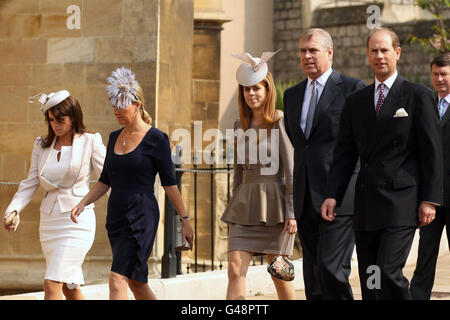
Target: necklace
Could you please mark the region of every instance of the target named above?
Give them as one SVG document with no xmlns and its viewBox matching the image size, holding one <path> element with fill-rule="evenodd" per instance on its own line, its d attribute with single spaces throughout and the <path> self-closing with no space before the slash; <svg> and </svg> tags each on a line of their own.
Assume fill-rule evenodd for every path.
<svg viewBox="0 0 450 320">
<path fill-rule="evenodd" d="M 134 133 L 137 133 L 142 132 L 143 128 L 138 128 L 138 129 L 130 131 L 129 133 L 124 131 L 122 131 L 123 135 L 123 139 L 122 146 L 125 147 L 126 145 L 126 136 L 130 136 Z"/>
<path fill-rule="evenodd" d="M 130 133 L 124 132 L 122 146 L 124 146 L 125 148 L 126 144 L 126 138 L 127 134 L 129 137 L 133 132 L 132 130 Z"/>
</svg>

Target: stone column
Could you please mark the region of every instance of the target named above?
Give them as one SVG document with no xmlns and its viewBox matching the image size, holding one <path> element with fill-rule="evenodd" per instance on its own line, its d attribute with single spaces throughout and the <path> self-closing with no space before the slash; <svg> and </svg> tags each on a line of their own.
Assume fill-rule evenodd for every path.
<svg viewBox="0 0 450 320">
<path fill-rule="evenodd" d="M 193 93 L 192 114 L 192 121 L 202 121 L 202 137 L 207 129 L 219 129 L 220 69 L 220 44 L 222 24 L 230 20 L 223 12 L 221 0 L 207 1 L 195 0 L 194 5 L 194 44 L 192 72 L 192 87 Z M 206 260 L 205 264 L 210 268 L 211 236 L 211 207 L 210 174 L 198 174 L 198 252 L 200 260 Z M 220 262 L 226 260 L 223 249 L 226 242 L 222 241 L 220 222 L 220 217 L 222 213 L 223 201 L 218 195 L 222 192 L 222 188 L 226 185 L 226 174 L 217 174 L 214 179 L 215 191 L 213 196 L 215 202 L 214 229 L 215 267 L 216 271 Z M 183 181 L 189 194 L 191 217 L 194 213 L 193 174 L 188 174 Z M 203 157 L 202 150 L 213 141 L 205 141 L 201 145 L 201 150 L 197 150 L 199 158 Z M 215 146 L 220 146 L 221 141 L 214 141 Z M 203 161 L 201 167 L 210 168 Z M 188 256 L 193 259 L 193 253 Z M 193 132 L 193 125 L 190 132 Z"/>
<path fill-rule="evenodd" d="M 193 0 L 159 0 L 159 33 L 156 41 L 158 49 L 157 76 L 155 96 L 156 105 L 155 110 L 154 125 L 171 137 L 172 132 L 177 129 L 191 129 L 192 83 L 193 35 L 193 14 L 194 10 Z M 164 252 L 164 199 L 165 195 L 163 189 L 155 187 L 155 192 L 159 204 L 161 215 L 159 229 L 150 261 L 149 268 L 150 274 L 154 276 L 160 276 L 160 260 Z M 182 189 L 183 204 L 188 205 L 188 190 Z M 172 149 L 177 141 L 171 142 Z"/>
</svg>

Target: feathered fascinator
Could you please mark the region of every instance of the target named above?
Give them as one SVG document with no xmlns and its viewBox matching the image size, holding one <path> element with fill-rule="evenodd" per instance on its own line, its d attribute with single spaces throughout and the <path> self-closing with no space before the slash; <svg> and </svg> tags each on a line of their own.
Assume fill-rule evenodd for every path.
<svg viewBox="0 0 450 320">
<path fill-rule="evenodd" d="M 111 76 L 107 78 L 107 82 L 111 85 L 106 86 L 106 90 L 112 106 L 114 107 L 116 106 L 121 109 L 124 109 L 135 101 L 138 100 L 136 92 L 136 87 L 138 83 L 135 79 L 135 74 L 130 70 L 124 67 L 121 67 L 112 72 Z"/>
<path fill-rule="evenodd" d="M 236 73 L 236 81 L 243 86 L 252 86 L 257 84 L 263 80 L 267 74 L 268 70 L 267 61 L 274 56 L 280 49 L 275 52 L 263 52 L 260 58 L 252 57 L 249 53 L 239 54 L 233 54 L 232 56 L 244 62 L 239 67 Z"/>
</svg>

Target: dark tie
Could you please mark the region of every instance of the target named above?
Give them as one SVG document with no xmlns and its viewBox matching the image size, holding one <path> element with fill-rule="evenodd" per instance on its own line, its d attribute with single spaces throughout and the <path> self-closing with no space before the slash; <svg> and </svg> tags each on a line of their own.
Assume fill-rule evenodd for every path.
<svg viewBox="0 0 450 320">
<path fill-rule="evenodd" d="M 312 127 L 315 109 L 316 109 L 317 101 L 317 97 L 318 93 L 317 92 L 316 82 L 315 80 L 311 82 L 312 88 L 312 93 L 309 105 L 306 122 L 305 131 L 305 137 L 308 138 Z"/>
<path fill-rule="evenodd" d="M 379 113 L 383 105 L 385 100 L 384 91 L 384 87 L 385 87 L 384 83 L 380 83 L 378 86 L 379 90 L 379 95 L 376 107 L 376 115 L 378 116 Z"/>
</svg>

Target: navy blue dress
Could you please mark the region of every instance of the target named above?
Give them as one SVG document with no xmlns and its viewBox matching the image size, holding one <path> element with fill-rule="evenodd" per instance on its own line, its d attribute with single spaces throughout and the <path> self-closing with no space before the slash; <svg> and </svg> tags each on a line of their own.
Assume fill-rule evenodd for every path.
<svg viewBox="0 0 450 320">
<path fill-rule="evenodd" d="M 148 270 L 147 261 L 151 253 L 159 221 L 159 211 L 158 204 L 154 195 L 154 183 L 156 174 L 159 173 L 162 186 L 176 185 L 168 136 L 152 126 L 144 137 L 141 143 L 132 151 L 126 154 L 119 155 L 114 152 L 114 147 L 119 134 L 123 129 L 115 131 L 110 134 L 104 166 L 99 181 L 111 187 L 111 192 L 108 202 L 108 209 L 106 223 L 106 227 L 112 250 L 113 259 L 111 271 L 118 273 L 136 281 L 147 282 Z"/>
</svg>

